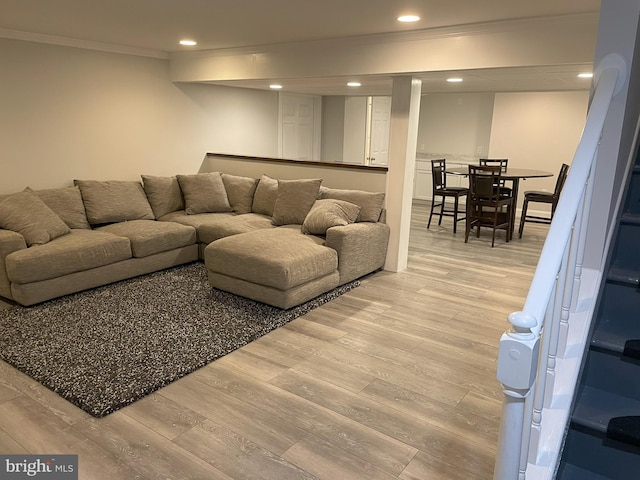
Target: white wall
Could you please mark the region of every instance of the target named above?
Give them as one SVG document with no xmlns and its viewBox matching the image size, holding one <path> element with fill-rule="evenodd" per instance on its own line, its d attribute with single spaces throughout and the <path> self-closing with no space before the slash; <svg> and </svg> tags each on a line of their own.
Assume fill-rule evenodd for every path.
<svg viewBox="0 0 640 480">
<path fill-rule="evenodd" d="M 322 99 L 322 117 L 321 140 L 321 160 L 325 162 L 342 162 L 343 154 L 344 132 L 345 102 L 345 96 L 324 96 Z"/>
<path fill-rule="evenodd" d="M 358 164 L 365 164 L 365 146 L 366 134 L 367 112 L 367 97 L 363 96 L 347 96 L 345 100 L 344 129 L 343 148 L 342 160 L 347 163 Z"/>
<path fill-rule="evenodd" d="M 35 188 L 57 187 L 71 184 L 73 178 L 96 179 L 139 179 L 140 174 L 169 174 L 197 172 L 207 151 L 253 155 L 277 156 L 278 93 L 197 84 L 174 84 L 169 81 L 169 61 L 4 39 L 0 41 L 0 193 L 10 193 L 28 186 Z"/>
<path fill-rule="evenodd" d="M 532 168 L 553 172 L 553 177 L 538 179 L 529 179 L 521 183 L 518 206 L 522 206 L 522 193 L 526 190 L 541 190 L 552 191 L 555 185 L 556 176 L 562 163 L 571 163 L 585 123 L 589 96 L 588 90 L 578 92 L 541 92 L 519 93 L 499 93 L 495 95 L 489 152 L 490 158 L 509 158 L 509 164 L 521 168 Z"/>
<path fill-rule="evenodd" d="M 494 93 L 446 93 L 444 94 L 428 94 L 422 95 L 421 102 L 417 149 L 419 153 L 441 155 L 450 158 L 454 156 L 484 156 L 488 151 L 493 111 Z"/>
</svg>

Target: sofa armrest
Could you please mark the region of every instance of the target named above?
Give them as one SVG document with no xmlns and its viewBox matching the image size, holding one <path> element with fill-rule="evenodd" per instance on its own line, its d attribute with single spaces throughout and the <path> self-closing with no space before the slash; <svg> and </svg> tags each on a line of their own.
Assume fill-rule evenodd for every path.
<svg viewBox="0 0 640 480">
<path fill-rule="evenodd" d="M 11 290 L 11 283 L 8 278 L 5 263 L 6 256 L 15 251 L 28 248 L 23 236 L 16 232 L 0 229 L 0 296 L 7 298 L 12 299 Z"/>
<path fill-rule="evenodd" d="M 337 251 L 338 255 L 338 268 L 340 276 L 340 284 L 346 283 L 381 268 L 385 262 L 390 230 L 389 226 L 384 223 L 361 222 L 329 228 L 326 233 L 326 240 L 325 245 Z"/>
</svg>

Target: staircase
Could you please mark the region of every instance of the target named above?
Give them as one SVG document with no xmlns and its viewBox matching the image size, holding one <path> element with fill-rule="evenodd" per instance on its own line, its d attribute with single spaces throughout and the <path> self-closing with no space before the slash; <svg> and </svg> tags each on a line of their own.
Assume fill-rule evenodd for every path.
<svg viewBox="0 0 640 480">
<path fill-rule="evenodd" d="M 600 296 L 578 389 L 559 469 L 555 479 L 562 480 L 640 479 L 640 226 L 640 156 L 636 156 L 635 165 L 631 174 L 622 212 L 612 244 L 606 278 Z"/>
</svg>

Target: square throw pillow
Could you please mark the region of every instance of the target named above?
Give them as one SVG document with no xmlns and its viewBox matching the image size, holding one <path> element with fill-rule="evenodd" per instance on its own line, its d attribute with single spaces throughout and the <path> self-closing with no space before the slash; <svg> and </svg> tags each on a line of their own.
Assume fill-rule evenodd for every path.
<svg viewBox="0 0 640 480">
<path fill-rule="evenodd" d="M 184 210 L 184 203 L 179 183 L 176 177 L 164 177 L 145 175 L 141 175 L 143 182 L 143 187 L 156 219 L 157 219 L 169 213 L 176 211 Z"/>
<path fill-rule="evenodd" d="M 20 233 L 28 246 L 45 244 L 54 239 L 69 233 L 70 229 L 60 217 L 53 212 L 33 191 L 26 190 L 6 197 L 0 203 L 0 228 Z"/>
<path fill-rule="evenodd" d="M 91 229 L 86 214 L 80 191 L 77 186 L 63 188 L 39 190 L 35 192 L 53 212 L 57 214 L 67 225 L 70 229 Z"/>
<path fill-rule="evenodd" d="M 222 178 L 228 198 L 230 204 L 234 212 L 241 214 L 251 213 L 254 196 L 256 189 L 259 180 L 254 178 L 238 176 L 227 174 L 222 174 Z"/>
<path fill-rule="evenodd" d="M 88 220 L 91 225 L 95 225 L 133 220 L 155 219 L 153 212 L 140 182 L 112 180 L 108 181 L 84 180 L 74 180 L 74 184 L 80 188 Z"/>
<path fill-rule="evenodd" d="M 272 216 L 278 191 L 278 180 L 272 178 L 266 175 L 262 175 L 255 190 L 252 206 L 252 212 L 269 216 Z"/>
<path fill-rule="evenodd" d="M 189 175 L 176 175 L 184 198 L 186 214 L 232 212 L 220 172 L 212 172 Z"/>
<path fill-rule="evenodd" d="M 358 205 L 346 201 L 330 199 L 321 199 L 316 201 L 307 215 L 302 225 L 302 232 L 306 234 L 325 235 L 327 230 L 332 227 L 348 225 L 355 222 L 361 209 Z"/>
<path fill-rule="evenodd" d="M 278 189 L 272 217 L 273 225 L 302 224 L 307 215 L 317 198 L 322 179 L 301 179 L 299 180 L 278 180 Z"/>
<path fill-rule="evenodd" d="M 319 193 L 319 198 L 324 199 L 328 198 L 342 200 L 355 204 L 362 207 L 356 222 L 378 222 L 384 206 L 384 200 L 385 194 L 382 192 L 368 192 L 359 190 L 339 189 L 334 189 L 322 187 Z"/>
</svg>

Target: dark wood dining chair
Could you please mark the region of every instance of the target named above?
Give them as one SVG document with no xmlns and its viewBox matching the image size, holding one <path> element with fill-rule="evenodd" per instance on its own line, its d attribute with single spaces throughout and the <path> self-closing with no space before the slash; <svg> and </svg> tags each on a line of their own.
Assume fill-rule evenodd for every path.
<svg viewBox="0 0 640 480">
<path fill-rule="evenodd" d="M 427 228 L 430 228 L 432 217 L 436 208 L 440 207 L 436 214 L 439 215 L 438 225 L 441 225 L 443 216 L 453 217 L 453 234 L 457 231 L 456 227 L 458 222 L 463 220 L 467 217 L 459 217 L 460 210 L 459 205 L 460 198 L 467 196 L 468 192 L 468 188 L 464 187 L 451 187 L 447 186 L 446 173 L 446 159 L 431 160 L 432 170 L 432 188 L 433 192 L 430 213 Z M 446 203 L 447 198 L 453 198 L 453 205 Z"/>
<path fill-rule="evenodd" d="M 495 244 L 496 230 L 505 230 L 507 243 L 511 238 L 511 223 L 513 203 L 513 197 L 502 195 L 495 185 L 499 183 L 501 175 L 501 166 L 481 166 L 469 165 L 469 191 L 467 202 L 465 241 L 467 243 L 472 229 L 477 228 L 477 237 L 479 237 L 481 227 L 487 227 L 492 228 L 492 248 Z"/>
<path fill-rule="evenodd" d="M 506 172 L 508 165 L 508 159 L 494 159 L 480 158 L 478 162 L 480 166 L 499 166 L 502 173 Z M 499 187 L 501 195 L 506 196 L 512 196 L 512 188 L 506 186 L 506 180 L 502 177 L 498 186 Z"/>
<path fill-rule="evenodd" d="M 553 192 L 537 191 L 524 191 L 524 201 L 520 220 L 519 231 L 519 238 L 522 237 L 525 222 L 550 224 L 553 218 L 558 201 L 569 171 L 569 165 L 563 163 L 557 178 L 555 187 Z M 535 215 L 531 215 L 527 213 L 530 202 L 549 204 L 551 208 L 549 216 Z"/>
</svg>

